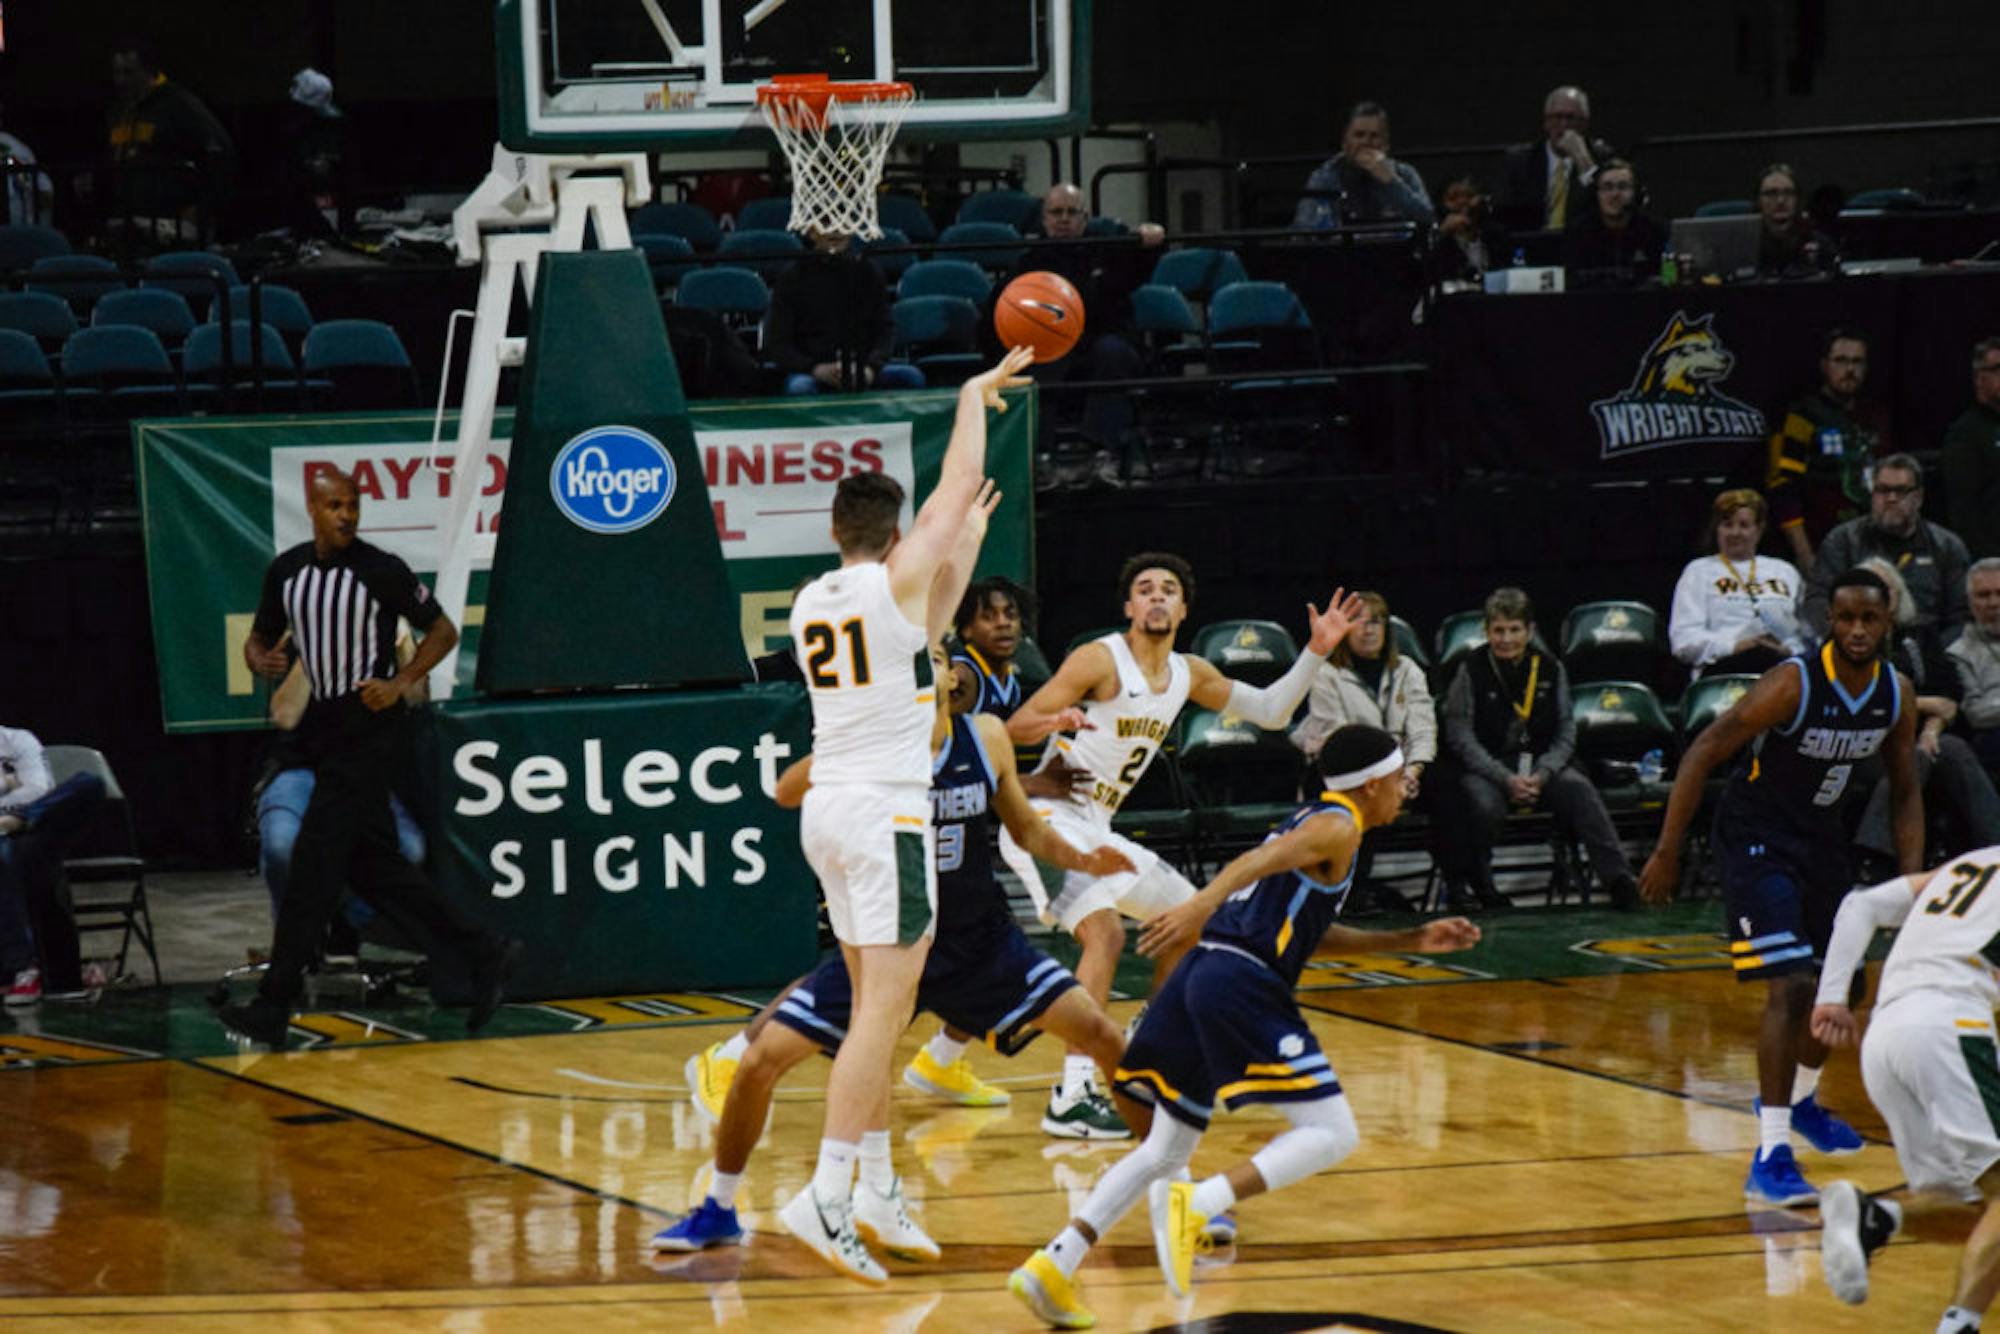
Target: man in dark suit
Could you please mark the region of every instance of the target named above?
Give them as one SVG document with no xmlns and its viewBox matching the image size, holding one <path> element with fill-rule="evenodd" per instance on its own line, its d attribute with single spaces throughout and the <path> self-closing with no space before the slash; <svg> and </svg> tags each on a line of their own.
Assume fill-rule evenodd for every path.
<svg viewBox="0 0 2000 1334">
<path fill-rule="evenodd" d="M 1576 86 L 1560 86 L 1546 96 L 1543 111 L 1544 137 L 1506 150 L 1495 211 L 1499 223 L 1514 231 L 1561 230 L 1576 213 L 1595 207 L 1589 189 L 1600 163 L 1615 155 L 1609 143 L 1589 138 L 1590 105 L 1587 93 Z"/>
</svg>

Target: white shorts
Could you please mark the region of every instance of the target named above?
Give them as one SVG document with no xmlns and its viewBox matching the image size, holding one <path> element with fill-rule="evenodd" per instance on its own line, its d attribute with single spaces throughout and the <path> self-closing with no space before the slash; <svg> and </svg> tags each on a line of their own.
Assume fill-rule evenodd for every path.
<svg viewBox="0 0 2000 1334">
<path fill-rule="evenodd" d="M 832 929 L 839 940 L 849 946 L 909 945 L 928 934 L 934 925 L 937 894 L 928 788 L 902 784 L 844 783 L 809 788 L 801 812 L 801 845 L 824 891 Z"/>
<path fill-rule="evenodd" d="M 1151 851 L 1068 806 L 1036 800 L 1033 809 L 1070 845 L 1082 853 L 1109 846 L 1123 852 L 1135 870 L 1099 878 L 1037 862 L 1002 828 L 1000 848 L 1003 860 L 1025 884 L 1043 922 L 1073 933 L 1082 919 L 1101 909 L 1110 908 L 1141 922 L 1194 896 L 1196 889 L 1185 877 Z"/>
<path fill-rule="evenodd" d="M 1993 1013 L 1981 1010 L 1976 1001 L 1929 990 L 1907 993 L 1874 1013 L 1860 1051 L 1867 1094 L 1886 1121 L 1906 1177 L 1914 1190 L 1942 1192 L 1968 1201 L 1981 1198 L 1976 1181 L 2000 1160 L 2000 1134 L 1994 1123 L 2000 1115 L 2000 1051 L 1996 1050 Z"/>
</svg>

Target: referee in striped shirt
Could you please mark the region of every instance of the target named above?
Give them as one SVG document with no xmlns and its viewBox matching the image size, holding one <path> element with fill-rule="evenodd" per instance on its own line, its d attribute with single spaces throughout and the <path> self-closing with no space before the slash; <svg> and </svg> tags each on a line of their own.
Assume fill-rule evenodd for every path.
<svg viewBox="0 0 2000 1334">
<path fill-rule="evenodd" d="M 521 950 L 520 942 L 498 936 L 459 910 L 401 856 L 388 797 L 393 769 L 405 753 L 406 692 L 418 687 L 458 641 L 458 630 L 400 558 L 356 538 L 360 508 L 356 483 L 342 472 L 315 475 L 307 496 L 314 538 L 278 555 L 268 569 L 244 657 L 253 672 L 278 681 L 290 670 L 291 656 L 280 644 L 288 625 L 312 695 L 294 735 L 295 743 L 317 778 L 294 845 L 291 876 L 279 906 L 270 967 L 250 1004 L 224 1007 L 219 1017 L 231 1032 L 276 1049 L 285 1046 L 290 1015 L 345 887 L 350 887 L 398 927 L 415 928 L 435 949 L 453 949 L 464 955 L 473 983 L 472 1032 L 484 1026 L 503 999 L 505 982 Z M 398 620 L 407 620 L 421 637 L 413 661 L 397 671 L 394 650 Z"/>
</svg>

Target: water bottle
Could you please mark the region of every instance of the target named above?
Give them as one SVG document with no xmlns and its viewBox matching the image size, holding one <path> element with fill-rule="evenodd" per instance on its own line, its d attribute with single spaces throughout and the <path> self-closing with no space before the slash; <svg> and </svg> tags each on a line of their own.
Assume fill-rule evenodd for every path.
<svg viewBox="0 0 2000 1334">
<path fill-rule="evenodd" d="M 1642 755 L 1638 762 L 1637 773 L 1639 781 L 1645 785 L 1655 785 L 1662 781 L 1665 767 L 1665 757 L 1662 749 L 1655 748 Z"/>
<path fill-rule="evenodd" d="M 1516 247 L 1512 255 L 1511 263 L 1512 267 L 1525 267 L 1527 260 L 1527 255 L 1524 247 Z"/>
<path fill-rule="evenodd" d="M 1671 250 L 1664 250 L 1660 258 L 1659 280 L 1663 287 L 1677 286 L 1679 282 L 1679 273 L 1678 256 Z"/>
</svg>

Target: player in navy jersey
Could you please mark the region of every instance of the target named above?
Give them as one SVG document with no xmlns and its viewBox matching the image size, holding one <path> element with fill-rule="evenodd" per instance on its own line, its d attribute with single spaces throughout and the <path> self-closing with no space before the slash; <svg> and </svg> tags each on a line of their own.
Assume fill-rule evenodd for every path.
<svg viewBox="0 0 2000 1334">
<path fill-rule="evenodd" d="M 1043 1030 L 1091 1052 L 1110 1076 L 1125 1046 L 1119 1030 L 1063 966 L 1031 945 L 1014 920 L 994 875 L 990 823 L 996 815 L 1017 838 L 1053 862 L 1098 875 L 1131 870 L 1123 854 L 1109 847 L 1085 854 L 1067 845 L 1033 811 L 1018 775 L 1003 725 L 987 715 L 951 715 L 941 709 L 933 736 L 932 826 L 935 831 L 938 896 L 936 934 L 917 989 L 916 1003 L 966 1032 L 983 1034 L 996 1050 L 1012 1056 Z M 698 1208 L 652 1240 L 658 1250 L 697 1250 L 741 1240 L 733 1203 L 749 1155 L 762 1133 L 775 1087 L 784 1074 L 818 1050 L 832 1055 L 845 1035 L 852 1007 L 852 980 L 837 954 L 790 987 L 745 1030 L 743 1053 L 717 1081 L 726 1081 L 716 1143 L 714 1183 Z M 903 1211 L 899 1181 L 884 1195 L 863 1182 L 856 1190 L 856 1223 L 864 1238 L 903 1258 L 936 1259 L 937 1248 Z M 811 756 L 791 765 L 780 778 L 775 796 L 781 805 L 797 806 L 811 783 Z M 862 1145 L 864 1158 L 887 1155 L 887 1097 Z M 940 664 L 940 699 L 950 699 L 950 668 Z M 1144 1124 L 1145 1107 L 1125 1107 Z"/>
<path fill-rule="evenodd" d="M 1009 1288 L 1042 1319 L 1059 1328 L 1085 1328 L 1095 1321 L 1077 1298 L 1073 1276 L 1086 1253 L 1142 1196 L 1150 1196 L 1157 1253 L 1174 1294 L 1187 1295 L 1195 1245 L 1207 1222 L 1239 1200 L 1299 1182 L 1340 1162 L 1358 1143 L 1358 1131 L 1345 1095 L 1292 994 L 1301 970 L 1312 955 L 1357 950 L 1441 952 L 1467 948 L 1479 940 L 1479 929 L 1465 918 L 1444 918 L 1404 931 L 1374 932 L 1340 926 L 1334 920 L 1353 882 L 1354 859 L 1364 829 L 1395 820 L 1402 806 L 1404 757 L 1393 737 L 1378 728 L 1351 724 L 1331 734 L 1318 757 L 1325 790 L 1253 849 L 1232 860 L 1198 895 L 1148 921 L 1141 948 L 1156 953 L 1182 949 L 1193 932 L 1200 935 L 1149 1007 L 1121 1062 L 1114 1087 L 1130 1101 L 1151 1103 L 1156 1113 L 1141 1145 L 1107 1172 L 1073 1221 L 1010 1276 Z M 1252 1103 L 1273 1104 L 1292 1125 L 1252 1156 L 1198 1183 L 1175 1180 L 1202 1136 L 1218 1102 L 1231 1109 Z"/>
<path fill-rule="evenodd" d="M 1746 1197 L 1783 1207 L 1814 1202 L 1818 1194 L 1798 1168 L 1790 1139 L 1793 1130 L 1821 1154 L 1858 1152 L 1862 1137 L 1816 1101 L 1816 1089 L 1828 1049 L 1808 1028 L 1815 979 L 1851 876 L 1842 811 L 1854 768 L 1879 753 L 1891 787 L 1895 841 L 1903 872 L 1920 870 L 1924 836 L 1921 800 L 1912 762 L 1916 717 L 1913 686 L 1881 657 L 1890 628 L 1889 592 L 1878 574 L 1855 568 L 1834 581 L 1831 635 L 1825 642 L 1768 670 L 1742 699 L 1697 738 L 1681 761 L 1656 847 L 1641 876 L 1642 895 L 1653 904 L 1670 900 L 1680 878 L 1681 844 L 1714 768 L 1737 756 L 1714 818 L 1713 834 L 1737 979 L 1767 983 L 1758 1045 L 1760 1144 L 1745 1181 Z"/>
<path fill-rule="evenodd" d="M 1032 612 L 1032 597 L 1026 590 L 1003 576 L 990 576 L 972 583 L 956 612 L 954 630 L 960 645 L 950 656 L 961 701 L 954 702 L 962 711 L 989 713 L 1004 721 L 1011 716 L 1023 698 L 1022 686 L 1014 660 Z"/>
</svg>

